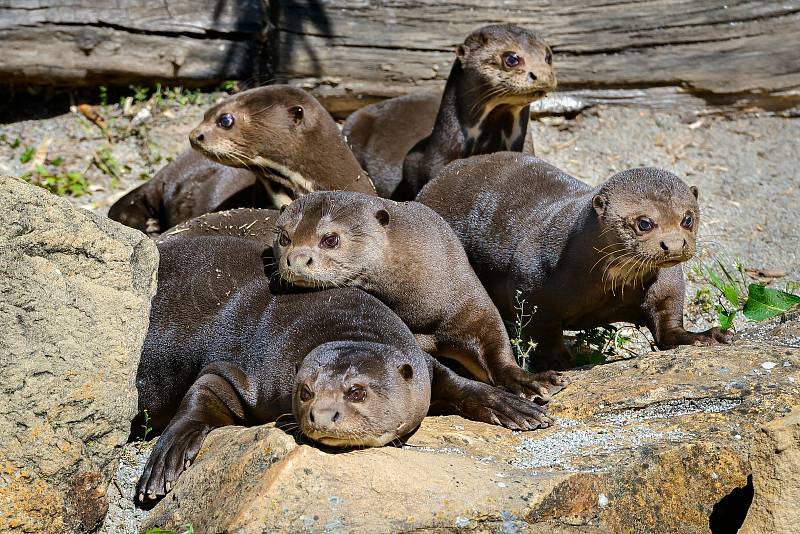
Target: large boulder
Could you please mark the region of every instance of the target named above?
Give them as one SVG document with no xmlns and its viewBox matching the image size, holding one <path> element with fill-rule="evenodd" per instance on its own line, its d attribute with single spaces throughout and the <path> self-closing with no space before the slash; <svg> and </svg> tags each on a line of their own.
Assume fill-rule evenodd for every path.
<svg viewBox="0 0 800 534">
<path fill-rule="evenodd" d="M 800 349 L 740 344 L 726 347 L 687 347 L 569 372 L 574 384 L 555 397 L 551 409 L 559 424 L 549 429 L 521 434 L 455 417 L 428 418 L 403 448 L 366 449 L 337 454 L 311 447 L 270 426 L 250 428 L 230 427 L 211 432 L 195 464 L 180 478 L 172 493 L 154 508 L 142 527 L 179 527 L 190 523 L 198 533 L 287 531 L 366 532 L 449 531 L 455 528 L 542 532 L 735 532 L 744 519 L 752 496 L 749 455 L 753 437 L 764 424 L 785 414 L 800 396 Z"/>
<path fill-rule="evenodd" d="M 0 176 L 0 378 L 0 531 L 79 532 L 96 530 L 106 511 L 105 493 L 136 408 L 135 374 L 148 322 L 150 300 L 155 290 L 157 248 L 141 233 L 72 206 L 69 202 L 14 178 Z"/>
<path fill-rule="evenodd" d="M 751 534 L 791 532 L 795 529 L 800 529 L 800 408 L 796 408 L 786 417 L 770 422 L 757 432 L 751 459 L 753 483 L 755 493 L 752 505 L 740 533 Z"/>
</svg>

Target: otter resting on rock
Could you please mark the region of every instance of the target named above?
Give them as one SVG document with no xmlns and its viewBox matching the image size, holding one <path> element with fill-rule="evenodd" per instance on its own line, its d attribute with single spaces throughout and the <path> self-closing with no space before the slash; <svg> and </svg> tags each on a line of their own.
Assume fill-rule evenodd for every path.
<svg viewBox="0 0 800 534">
<path fill-rule="evenodd" d="M 419 193 L 418 201 L 431 207 L 448 221 L 460 239 L 475 270 L 505 319 L 515 319 L 515 292 L 520 290 L 526 306 L 537 308 L 523 333 L 537 342 L 537 368 L 562 369 L 569 366 L 569 355 L 564 345 L 563 330 L 581 330 L 620 321 L 648 326 L 658 347 L 665 350 L 679 345 L 728 343 L 732 336 L 716 327 L 700 333 L 686 331 L 683 325 L 684 282 L 680 264 L 693 257 L 700 218 L 696 187 L 689 187 L 672 173 L 656 168 L 635 168 L 616 174 L 594 189 L 537 157 L 505 152 L 452 162 Z"/>
<path fill-rule="evenodd" d="M 476 379 L 517 393 L 535 396 L 542 403 L 549 401 L 552 393 L 568 384 L 567 378 L 553 372 L 530 374 L 517 365 L 502 319 L 471 267 L 458 239 L 446 222 L 430 208 L 416 202 L 399 203 L 377 197 L 345 192 L 317 192 L 303 197 L 284 208 L 276 223 L 275 258 L 281 277 L 295 286 L 312 287 L 358 286 L 376 296 L 391 308 L 409 327 L 424 350 L 435 356 L 456 360 Z"/>
<path fill-rule="evenodd" d="M 335 122 L 315 98 L 302 90 L 284 85 L 275 85 L 249 90 L 232 96 L 207 111 L 202 122 L 191 133 L 190 142 L 196 151 L 187 151 L 161 169 L 154 178 L 125 195 L 109 209 L 109 218 L 155 236 L 182 222 L 205 213 L 236 208 L 276 208 L 311 190 L 352 190 L 374 195 L 374 188 L 343 139 Z"/>
<path fill-rule="evenodd" d="M 230 425 L 258 425 L 293 413 L 302 433 L 318 443 L 333 447 L 380 446 L 413 432 L 427 413 L 453 414 L 518 430 L 532 430 L 553 423 L 541 406 L 503 390 L 459 376 L 422 351 L 405 324 L 380 301 L 361 290 L 347 288 L 276 296 L 270 293 L 264 271 L 265 246 L 257 241 L 228 236 L 180 237 L 160 242 L 159 288 L 152 305 L 151 320 L 137 374 L 139 413 L 130 426 L 141 434 L 144 410 L 154 431 L 162 431 L 136 488 L 139 504 L 155 501 L 170 491 L 180 474 L 192 464 L 206 435 L 215 428 Z"/>
<path fill-rule="evenodd" d="M 456 49 L 456 57 L 440 100 L 434 125 L 430 117 L 437 99 L 435 95 L 408 95 L 363 108 L 350 116 L 342 131 L 363 165 L 375 181 L 379 195 L 400 200 L 413 200 L 419 190 L 448 163 L 459 158 L 505 150 L 522 151 L 528 127 L 530 103 L 541 98 L 557 86 L 550 48 L 530 30 L 507 24 L 485 26 L 471 33 Z"/>
</svg>

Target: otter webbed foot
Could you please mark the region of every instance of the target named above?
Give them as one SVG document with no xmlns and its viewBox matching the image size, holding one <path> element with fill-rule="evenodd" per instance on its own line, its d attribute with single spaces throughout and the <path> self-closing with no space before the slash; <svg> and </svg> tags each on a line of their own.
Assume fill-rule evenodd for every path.
<svg viewBox="0 0 800 534">
<path fill-rule="evenodd" d="M 543 407 L 534 402 L 497 387 L 460 376 L 431 357 L 431 362 L 433 370 L 431 390 L 431 413 L 458 415 L 473 420 L 506 427 L 515 430 L 531 430 L 547 427 L 553 424 L 553 420 Z"/>
<path fill-rule="evenodd" d="M 497 425 L 514 430 L 534 430 L 540 428 L 546 428 L 552 425 L 554 421 L 547 413 L 545 408 L 534 402 L 501 389 L 484 384 L 480 384 L 480 391 L 476 391 L 475 404 L 471 406 L 467 405 L 463 406 L 463 416 L 469 419 Z"/>
<path fill-rule="evenodd" d="M 703 346 L 719 344 L 730 344 L 733 339 L 733 334 L 728 331 L 724 331 L 719 327 L 714 327 L 702 332 L 693 332 L 682 329 L 672 331 L 665 333 L 657 343 L 659 349 L 665 350 L 677 347 L 683 345 L 688 345 Z"/>
<path fill-rule="evenodd" d="M 545 404 L 552 400 L 553 395 L 568 385 L 570 381 L 567 377 L 556 371 L 549 371 L 533 374 L 517 366 L 510 366 L 505 368 L 497 378 L 497 386 L 502 388 L 516 395 L 525 397 L 533 400 L 538 404 Z"/>
<path fill-rule="evenodd" d="M 167 429 L 159 438 L 150 456 L 137 485 L 136 492 L 137 501 L 141 504 L 147 504 L 156 501 L 166 495 L 171 490 L 179 476 L 187 469 L 194 460 L 204 439 L 211 429 L 208 425 L 194 421 L 183 419 L 169 425 Z"/>
</svg>

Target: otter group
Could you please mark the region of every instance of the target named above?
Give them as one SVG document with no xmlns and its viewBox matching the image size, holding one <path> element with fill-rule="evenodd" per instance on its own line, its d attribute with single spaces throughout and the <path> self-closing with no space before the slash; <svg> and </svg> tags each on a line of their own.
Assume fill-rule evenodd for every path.
<svg viewBox="0 0 800 534">
<path fill-rule="evenodd" d="M 562 332 L 624 321 L 648 327 L 658 348 L 731 341 L 718 327 L 697 334 L 683 328 L 684 283 L 680 264 L 693 256 L 699 223 L 698 191 L 667 171 L 650 168 L 629 169 L 593 188 L 522 150 L 527 131 L 529 104 L 556 87 L 551 48 L 529 31 L 509 24 L 477 29 L 460 44 L 443 95 L 408 95 L 363 108 L 349 117 L 341 132 L 319 102 L 301 90 L 278 84 L 244 91 L 211 108 L 190 135 L 192 149 L 112 207 L 108 216 L 153 235 L 160 252 L 159 285 L 137 375 L 139 413 L 131 425 L 133 439 L 144 424 L 161 434 L 137 486 L 137 500 L 144 505 L 166 495 L 195 458 L 206 435 L 214 428 L 233 424 L 256 425 L 293 415 L 303 436 L 325 447 L 380 446 L 407 438 L 428 414 L 454 414 L 520 431 L 552 425 L 545 406 L 570 381 L 558 371 L 571 367 Z M 503 321 L 514 321 L 517 296 L 538 309 L 522 333 L 537 343 L 532 373 L 518 366 Z"/>
</svg>

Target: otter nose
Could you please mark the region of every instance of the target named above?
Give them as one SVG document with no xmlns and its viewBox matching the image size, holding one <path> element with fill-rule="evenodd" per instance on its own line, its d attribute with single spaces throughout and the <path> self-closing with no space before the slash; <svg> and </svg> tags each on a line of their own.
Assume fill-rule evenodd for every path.
<svg viewBox="0 0 800 534">
<path fill-rule="evenodd" d="M 204 139 L 204 134 L 201 133 L 196 135 L 195 140 L 198 142 L 203 142 L 205 138 Z"/>
<path fill-rule="evenodd" d="M 293 263 L 296 267 L 301 266 L 311 267 L 313 263 L 313 258 L 309 252 L 301 250 L 302 251 L 294 251 L 290 252 L 287 256 L 287 266 L 291 266 Z"/>
<path fill-rule="evenodd" d="M 322 427 L 333 426 L 340 418 L 340 413 L 338 410 L 326 408 L 312 408 L 309 412 L 309 419 L 312 423 L 316 423 L 317 425 Z"/>
<path fill-rule="evenodd" d="M 686 247 L 687 243 L 686 239 L 682 237 L 678 237 L 674 238 L 667 238 L 663 239 L 660 243 L 661 248 L 668 254 L 676 254 L 681 252 Z"/>
</svg>

